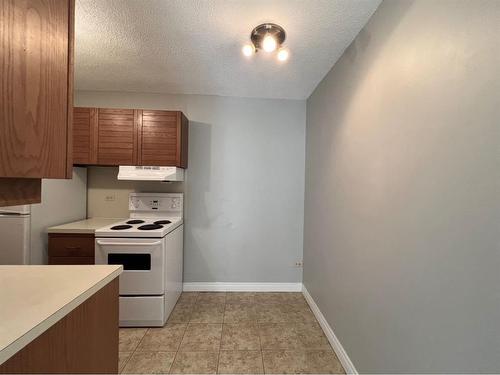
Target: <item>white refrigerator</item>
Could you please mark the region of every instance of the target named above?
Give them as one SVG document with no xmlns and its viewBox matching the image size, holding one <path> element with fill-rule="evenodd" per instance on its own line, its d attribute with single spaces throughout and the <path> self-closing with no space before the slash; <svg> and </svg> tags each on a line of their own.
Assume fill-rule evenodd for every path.
<svg viewBox="0 0 500 375">
<path fill-rule="evenodd" d="M 20 206 L 0 207 L 0 264 L 47 264 L 47 231 L 48 227 L 86 218 L 87 175 L 85 168 L 74 168 L 72 180 L 42 180 L 42 203 L 38 204 Z"/>
<path fill-rule="evenodd" d="M 31 208 L 28 204 L 24 206 L 20 206 L 0 207 L 0 248 L 2 249 L 0 253 L 0 264 L 30 264 L 30 228 L 31 216 L 30 214 Z"/>
</svg>

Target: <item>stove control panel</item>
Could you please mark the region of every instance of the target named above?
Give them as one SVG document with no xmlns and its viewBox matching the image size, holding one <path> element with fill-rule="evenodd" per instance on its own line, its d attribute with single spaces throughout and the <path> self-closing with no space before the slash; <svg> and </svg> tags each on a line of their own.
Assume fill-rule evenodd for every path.
<svg viewBox="0 0 500 375">
<path fill-rule="evenodd" d="M 129 198 L 129 211 L 141 211 L 182 212 L 183 208 L 183 193 L 157 193 L 153 194 L 143 193 L 130 193 Z"/>
</svg>

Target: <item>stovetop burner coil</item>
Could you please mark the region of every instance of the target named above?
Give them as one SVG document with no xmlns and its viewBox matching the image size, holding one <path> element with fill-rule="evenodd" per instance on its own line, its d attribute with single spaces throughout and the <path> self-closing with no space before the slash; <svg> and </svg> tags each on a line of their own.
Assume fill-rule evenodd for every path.
<svg viewBox="0 0 500 375">
<path fill-rule="evenodd" d="M 125 223 L 128 224 L 141 224 L 146 222 L 144 220 L 136 219 L 132 219 L 134 220 L 130 220 Z"/>
<path fill-rule="evenodd" d="M 162 225 L 154 224 L 147 224 L 145 225 L 140 226 L 136 229 L 143 230 L 154 230 L 163 228 L 163 226 Z"/>
<path fill-rule="evenodd" d="M 132 228 L 132 225 L 128 225 L 122 224 L 124 225 L 117 225 L 110 228 L 112 230 L 123 230 Z"/>
</svg>

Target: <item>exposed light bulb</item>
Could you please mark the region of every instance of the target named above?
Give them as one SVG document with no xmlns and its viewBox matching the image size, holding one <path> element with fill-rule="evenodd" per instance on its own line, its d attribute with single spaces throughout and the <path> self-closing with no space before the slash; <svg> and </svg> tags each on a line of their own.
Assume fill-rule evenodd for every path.
<svg viewBox="0 0 500 375">
<path fill-rule="evenodd" d="M 280 50 L 279 51 L 277 57 L 279 61 L 286 61 L 288 59 L 289 55 L 289 53 L 287 49 L 282 49 Z"/>
<path fill-rule="evenodd" d="M 273 52 L 277 47 L 277 43 L 276 39 L 272 36 L 268 34 L 268 35 L 265 36 L 263 40 L 262 45 L 264 51 L 270 53 L 268 52 Z"/>
<path fill-rule="evenodd" d="M 255 50 L 254 46 L 249 44 L 245 44 L 242 49 L 242 53 L 247 57 L 249 57 L 253 55 L 255 51 Z"/>
</svg>

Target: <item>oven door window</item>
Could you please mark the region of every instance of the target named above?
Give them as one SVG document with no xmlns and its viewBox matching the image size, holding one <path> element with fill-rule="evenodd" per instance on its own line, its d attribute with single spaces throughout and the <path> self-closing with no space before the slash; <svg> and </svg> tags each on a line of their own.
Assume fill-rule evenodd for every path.
<svg viewBox="0 0 500 375">
<path fill-rule="evenodd" d="M 126 272 L 127 270 L 131 271 L 135 270 L 142 271 L 151 271 L 151 254 L 144 254 L 122 253 L 108 253 L 108 264 L 119 265 L 123 265 L 123 268 Z"/>
</svg>

